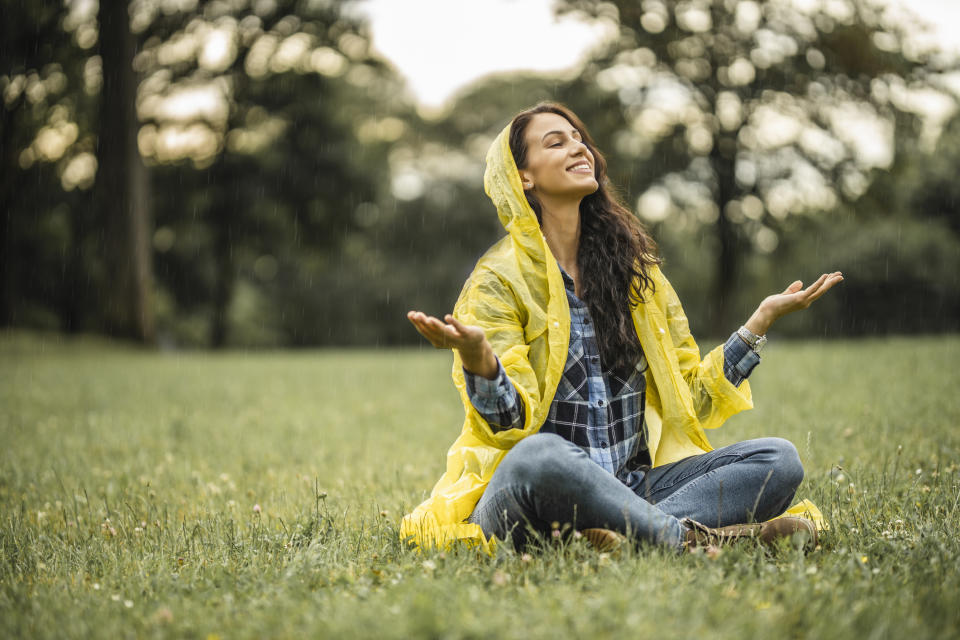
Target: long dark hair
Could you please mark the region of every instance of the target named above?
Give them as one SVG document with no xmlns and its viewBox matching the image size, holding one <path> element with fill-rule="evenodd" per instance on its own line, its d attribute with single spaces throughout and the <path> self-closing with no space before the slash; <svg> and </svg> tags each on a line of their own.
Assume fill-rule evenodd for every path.
<svg viewBox="0 0 960 640">
<path fill-rule="evenodd" d="M 655 243 L 632 213 L 620 202 L 606 176 L 606 162 L 581 120 L 564 105 L 546 102 L 518 114 L 512 121 L 510 135 L 510 148 L 518 169 L 526 168 L 527 150 L 524 133 L 532 118 L 539 113 L 553 113 L 564 117 L 580 134 L 583 142 L 593 155 L 595 176 L 600 188 L 582 199 L 580 206 L 581 232 L 578 253 L 578 264 L 580 275 L 581 297 L 587 305 L 595 326 L 602 364 L 606 370 L 626 373 L 638 363 L 643 352 L 632 320 L 631 309 L 644 300 L 643 291 L 654 292 L 654 283 L 648 272 L 649 266 L 659 264 Z M 525 191 L 527 199 L 542 225 L 542 205 L 530 191 Z"/>
</svg>

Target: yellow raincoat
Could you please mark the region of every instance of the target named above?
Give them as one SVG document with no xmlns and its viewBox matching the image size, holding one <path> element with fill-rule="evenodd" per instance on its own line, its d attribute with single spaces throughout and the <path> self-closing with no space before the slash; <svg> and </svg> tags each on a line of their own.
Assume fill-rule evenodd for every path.
<svg viewBox="0 0 960 640">
<path fill-rule="evenodd" d="M 566 363 L 570 328 L 570 315 L 562 276 L 527 200 L 509 147 L 509 125 L 499 134 L 487 154 L 484 185 L 508 234 L 486 252 L 465 284 L 452 314 L 463 323 L 481 326 L 526 407 L 524 427 L 494 433 L 469 400 L 459 355 L 454 351 L 453 378 L 467 414 L 460 435 L 448 451 L 446 471 L 434 487 L 430 497 L 402 519 L 400 535 L 418 545 L 444 547 L 457 539 L 480 546 L 489 552 L 494 539 L 486 540 L 479 525 L 466 522 L 504 456 L 520 440 L 537 432 L 545 420 Z M 633 309 L 633 319 L 647 362 L 645 420 L 650 454 L 654 467 L 713 450 L 703 429 L 719 427 L 730 415 L 753 407 L 749 382 L 734 387 L 724 376 L 722 345 L 702 359 L 675 291 L 655 265 L 648 270 L 655 283 L 655 293 L 643 291 L 644 301 Z M 787 513 L 807 513 L 820 523 L 820 513 L 806 500 Z"/>
</svg>

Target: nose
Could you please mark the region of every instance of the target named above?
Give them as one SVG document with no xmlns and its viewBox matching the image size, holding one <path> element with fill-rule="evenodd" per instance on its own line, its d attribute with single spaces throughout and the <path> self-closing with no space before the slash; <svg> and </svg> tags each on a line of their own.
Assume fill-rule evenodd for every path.
<svg viewBox="0 0 960 640">
<path fill-rule="evenodd" d="M 587 146 L 583 141 L 575 140 L 574 138 L 570 153 L 571 156 L 586 155 L 589 151 Z"/>
</svg>

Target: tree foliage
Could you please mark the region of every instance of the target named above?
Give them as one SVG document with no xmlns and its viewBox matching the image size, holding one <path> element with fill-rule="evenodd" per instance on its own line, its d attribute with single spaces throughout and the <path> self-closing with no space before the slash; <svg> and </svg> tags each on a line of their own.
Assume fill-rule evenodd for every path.
<svg viewBox="0 0 960 640">
<path fill-rule="evenodd" d="M 911 50 L 909 34 L 915 23 L 894 21 L 879 2 L 860 1 L 814 2 L 731 0 L 657 0 L 604 2 L 569 0 L 562 7 L 619 21 L 620 36 L 594 58 L 582 81 L 617 97 L 619 122 L 605 133 L 642 196 L 638 201 L 639 215 L 662 226 L 712 227 L 709 249 L 712 254 L 712 327 L 718 334 L 729 329 L 735 288 L 750 252 L 772 253 L 797 216 L 821 215 L 861 196 L 877 169 L 887 169 L 893 160 L 893 131 L 913 131 L 918 122 L 907 96 L 918 88 L 930 88 L 945 62 L 931 52 Z"/>
<path fill-rule="evenodd" d="M 126 36 L 135 43 L 137 54 L 117 63 L 139 78 L 132 135 L 128 136 L 117 110 L 133 108 L 133 97 L 115 98 L 114 82 L 119 35 L 107 43 L 109 51 L 98 51 L 96 43 L 104 38 L 96 4 L 67 2 L 61 5 L 5 2 L 4 76 L 3 145 L 4 160 L 3 293 L 3 323 L 53 326 L 106 332 L 144 339 L 148 334 L 123 328 L 121 302 L 130 298 L 132 242 L 124 218 L 112 213 L 142 156 L 149 170 L 152 195 L 141 198 L 153 205 L 156 227 L 147 219 L 148 260 L 156 262 L 160 340 L 167 342 L 298 344 L 322 342 L 326 332 L 309 317 L 311 309 L 330 304 L 322 285 L 335 280 L 334 267 L 348 235 L 362 228 L 356 215 L 374 207 L 386 177 L 385 150 L 392 138 L 359 141 L 358 126 L 411 108 L 395 73 L 370 53 L 364 23 L 342 11 L 343 3 L 310 1 L 157 3 L 138 0 L 118 7 Z M 97 105 L 116 106 L 99 122 Z M 35 174 L 36 191 L 17 188 Z M 121 159 L 132 142 L 135 161 Z M 29 287 L 32 277 L 42 281 L 43 287 Z M 128 197 L 119 209 L 130 210 Z"/>
<path fill-rule="evenodd" d="M 155 314 L 156 338 L 161 346 L 401 344 L 419 340 L 402 316 L 410 308 L 446 313 L 479 255 L 504 232 L 481 185 L 487 146 L 514 113 L 544 99 L 565 102 L 584 119 L 608 157 L 611 181 L 654 233 L 697 333 L 727 334 L 760 297 L 794 279 L 837 267 L 847 273 L 843 288 L 806 315 L 778 326 L 781 331 L 811 334 L 830 329 L 851 333 L 958 329 L 960 242 L 956 212 L 960 125 L 944 120 L 956 108 L 948 77 L 957 62 L 912 44 L 910 20 L 894 20 L 883 6 L 867 0 L 807 1 L 692 0 L 562 1 L 559 9 L 615 23 L 617 36 L 593 53 L 579 72 L 555 75 L 503 74 L 484 78 L 461 92 L 445 115 L 423 119 L 396 72 L 371 52 L 367 27 L 342 0 L 136 0 L 116 6 L 135 53 L 125 53 L 137 95 L 111 101 L 127 109 L 129 129 L 107 109 L 118 47 L 107 43 L 97 2 L 30 3 L 0 0 L 0 164 L 0 325 L 100 332 L 149 340 L 150 332 L 135 328 L 136 307 Z M 153 285 L 132 290 L 137 255 L 153 268 Z M 140 195 L 115 208 L 119 185 L 138 185 Z M 924 104 L 940 105 L 940 121 L 924 112 Z M 143 217 L 124 217 L 140 197 Z M 139 241 L 127 223 L 141 220 Z"/>
<path fill-rule="evenodd" d="M 84 278 L 81 264 L 94 222 L 87 191 L 91 185 L 89 168 L 96 163 L 94 152 L 95 140 L 90 132 L 95 128 L 94 73 L 91 68 L 93 42 L 79 30 L 79 22 L 66 6 L 50 3 L 29 3 L 3 0 L 0 34 L 0 217 L 0 325 L 41 325 L 73 332 L 87 320 L 83 299 L 95 297 Z"/>
</svg>

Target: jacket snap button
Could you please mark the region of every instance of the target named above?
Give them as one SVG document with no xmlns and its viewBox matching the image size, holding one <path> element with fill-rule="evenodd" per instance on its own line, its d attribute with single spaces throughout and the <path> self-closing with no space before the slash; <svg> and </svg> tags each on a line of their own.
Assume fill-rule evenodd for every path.
<svg viewBox="0 0 960 640">
<path fill-rule="evenodd" d="M 661 334 L 665 334 L 665 329 L 661 328 L 660 327 L 659 331 Z"/>
</svg>

